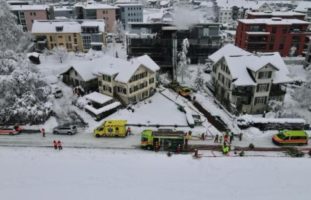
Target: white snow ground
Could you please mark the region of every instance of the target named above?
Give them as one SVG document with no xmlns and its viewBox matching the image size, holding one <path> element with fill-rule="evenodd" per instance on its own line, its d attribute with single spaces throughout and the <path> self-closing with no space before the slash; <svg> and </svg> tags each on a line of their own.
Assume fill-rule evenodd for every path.
<svg viewBox="0 0 311 200">
<path fill-rule="evenodd" d="M 56 151 L 51 148 L 0 148 L 1 163 L 0 178 L 0 189 L 1 199 L 18 200 L 22 199 L 29 200 L 36 200 L 43 199 L 47 200 L 64 199 L 84 200 L 88 199 L 141 200 L 175 199 L 182 200 L 207 199 L 220 200 L 263 200 L 274 200 L 278 199 L 287 200 L 297 199 L 302 200 L 309 200 L 311 193 L 308 182 L 311 177 L 310 169 L 311 163 L 309 158 L 296 159 L 292 158 L 230 157 L 203 157 L 199 159 L 193 159 L 191 155 L 174 155 L 170 158 L 163 153 L 118 150 L 71 149 L 66 148 L 62 151 Z"/>
</svg>

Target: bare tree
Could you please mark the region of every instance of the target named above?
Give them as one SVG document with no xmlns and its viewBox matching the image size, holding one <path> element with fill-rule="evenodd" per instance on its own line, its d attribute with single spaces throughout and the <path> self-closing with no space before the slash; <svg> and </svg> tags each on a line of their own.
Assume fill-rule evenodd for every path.
<svg viewBox="0 0 311 200">
<path fill-rule="evenodd" d="M 189 46 L 189 42 L 187 38 L 186 37 L 183 41 L 182 46 L 182 51 L 178 53 L 179 62 L 178 63 L 178 67 L 177 71 L 180 76 L 181 74 L 181 81 L 183 84 L 184 80 L 184 76 L 187 74 L 186 71 L 187 66 L 188 62 L 187 55 Z"/>
<path fill-rule="evenodd" d="M 59 47 L 55 47 L 52 51 L 53 53 L 56 57 L 57 58 L 59 59 L 60 63 L 64 63 L 63 62 L 67 57 L 68 55 L 67 50 L 66 48 L 62 46 L 57 46 Z"/>
</svg>

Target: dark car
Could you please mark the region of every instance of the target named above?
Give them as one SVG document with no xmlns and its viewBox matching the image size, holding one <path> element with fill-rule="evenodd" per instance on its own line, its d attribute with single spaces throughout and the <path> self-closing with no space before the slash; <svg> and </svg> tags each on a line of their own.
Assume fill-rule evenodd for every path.
<svg viewBox="0 0 311 200">
<path fill-rule="evenodd" d="M 61 125 L 63 126 L 58 126 L 53 129 L 53 134 L 60 134 L 69 135 L 73 135 L 77 133 L 77 127 L 73 125 Z"/>
</svg>

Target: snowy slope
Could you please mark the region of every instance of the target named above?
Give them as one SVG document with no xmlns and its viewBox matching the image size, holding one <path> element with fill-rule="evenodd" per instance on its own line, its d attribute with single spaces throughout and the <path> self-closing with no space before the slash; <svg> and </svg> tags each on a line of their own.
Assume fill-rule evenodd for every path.
<svg viewBox="0 0 311 200">
<path fill-rule="evenodd" d="M 194 159 L 189 155 L 175 155 L 169 157 L 162 153 L 131 151 L 97 150 L 77 149 L 65 149 L 61 152 L 45 148 L 0 148 L 1 155 L 0 186 L 1 199 L 20 200 L 20 199 L 31 200 L 46 199 L 44 200 L 67 199 L 81 200 L 92 199 L 137 200 L 146 199 L 150 200 L 167 199 L 192 200 L 196 199 L 233 200 L 274 200 L 278 199 L 287 200 L 297 199 L 302 200 L 309 200 L 311 193 L 307 182 L 311 177 L 310 169 L 311 165 L 309 158 L 296 159 L 288 158 L 232 158 L 228 157 L 216 158 L 204 157 L 199 160 Z"/>
</svg>

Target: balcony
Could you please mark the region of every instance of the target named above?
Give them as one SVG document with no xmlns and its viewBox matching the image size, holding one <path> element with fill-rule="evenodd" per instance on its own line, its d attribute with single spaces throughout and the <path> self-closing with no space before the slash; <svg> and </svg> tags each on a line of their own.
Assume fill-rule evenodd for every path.
<svg viewBox="0 0 311 200">
<path fill-rule="evenodd" d="M 238 96 L 245 97 L 252 96 L 253 94 L 253 88 L 251 87 L 237 87 L 233 89 L 231 93 L 232 93 L 233 96 Z"/>
<path fill-rule="evenodd" d="M 286 93 L 286 87 L 282 85 L 272 85 L 270 92 L 270 96 L 284 96 Z"/>
</svg>

